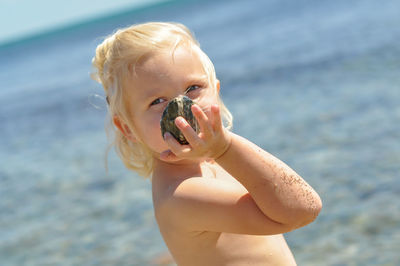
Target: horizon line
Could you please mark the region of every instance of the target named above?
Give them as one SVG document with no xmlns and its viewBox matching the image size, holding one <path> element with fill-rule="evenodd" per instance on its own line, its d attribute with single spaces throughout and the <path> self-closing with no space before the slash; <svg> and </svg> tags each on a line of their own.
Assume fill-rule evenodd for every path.
<svg viewBox="0 0 400 266">
<path fill-rule="evenodd" d="M 10 39 L 6 39 L 0 42 L 0 49 L 12 47 L 16 45 L 49 37 L 61 32 L 68 32 L 68 31 L 86 27 L 98 23 L 102 21 L 112 20 L 118 17 L 126 16 L 135 12 L 144 12 L 152 8 L 156 7 L 160 7 L 170 5 L 179 2 L 183 2 L 186 0 L 158 0 L 146 5 L 145 5 L 128 8 L 125 10 L 116 11 L 108 14 L 100 14 L 100 15 L 88 18 L 84 18 L 75 22 L 58 26 L 34 33 L 12 38 Z M 196 1 L 194 0 L 188 0 L 191 1 Z"/>
</svg>

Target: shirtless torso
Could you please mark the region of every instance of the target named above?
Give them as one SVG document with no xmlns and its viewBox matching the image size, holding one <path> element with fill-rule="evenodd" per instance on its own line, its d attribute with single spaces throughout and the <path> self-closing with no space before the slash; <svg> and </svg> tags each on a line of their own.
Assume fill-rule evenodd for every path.
<svg viewBox="0 0 400 266">
<path fill-rule="evenodd" d="M 294 258 L 282 234 L 272 235 L 255 235 L 237 234 L 222 232 L 198 231 L 191 231 L 175 221 L 168 213 L 159 211 L 160 205 L 171 193 L 164 193 L 174 187 L 175 180 L 168 179 L 163 176 L 154 175 L 152 180 L 153 190 L 153 196 L 155 215 L 162 235 L 168 247 L 176 262 L 180 266 L 205 265 L 209 266 L 236 265 L 240 266 L 247 265 L 283 265 L 285 266 L 296 265 Z M 212 164 L 206 163 L 201 168 L 201 173 L 203 178 L 212 178 L 223 179 L 233 183 L 245 190 L 243 186 L 220 167 L 216 164 Z"/>
</svg>

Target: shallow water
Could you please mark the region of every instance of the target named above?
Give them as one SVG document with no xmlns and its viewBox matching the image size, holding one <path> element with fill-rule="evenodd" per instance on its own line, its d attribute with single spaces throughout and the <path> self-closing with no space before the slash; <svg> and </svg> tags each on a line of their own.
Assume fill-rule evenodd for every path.
<svg viewBox="0 0 400 266">
<path fill-rule="evenodd" d="M 400 205 L 398 200 L 400 192 L 400 74 L 400 2 L 396 1 L 266 1 L 249 2 L 233 1 L 178 2 L 97 21 L 0 49 L 0 80 L 3 87 L 0 91 L 0 213 L 0 259 L 2 265 L 150 265 L 154 257 L 166 250 L 158 231 L 153 215 L 149 182 L 126 170 L 116 156 L 111 152 L 108 173 L 104 170 L 104 153 L 107 143 L 104 131 L 105 103 L 97 94 L 102 95 L 101 88 L 89 78 L 91 57 L 97 44 L 117 27 L 148 20 L 180 21 L 190 27 L 215 64 L 224 101 L 234 116 L 234 131 L 251 140 L 288 163 L 312 185 L 322 197 L 324 209 L 315 223 L 285 235 L 299 265 L 400 265 Z"/>
</svg>

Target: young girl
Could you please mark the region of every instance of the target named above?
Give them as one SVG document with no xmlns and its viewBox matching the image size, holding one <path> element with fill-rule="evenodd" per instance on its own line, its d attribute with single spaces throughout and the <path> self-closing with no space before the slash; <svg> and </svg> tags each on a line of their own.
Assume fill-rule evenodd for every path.
<svg viewBox="0 0 400 266">
<path fill-rule="evenodd" d="M 228 131 L 233 119 L 219 97 L 220 84 L 216 77 L 213 64 L 186 27 L 176 23 L 146 23 L 119 30 L 104 40 L 97 48 L 93 63 L 96 69 L 95 78 L 104 86 L 111 118 L 115 127 L 115 144 L 117 152 L 127 167 L 145 176 L 152 176 L 152 190 L 155 215 L 162 235 L 177 265 L 286 265 L 296 264 L 282 234 L 303 226 L 313 221 L 321 210 L 321 201 L 317 193 L 295 172 L 280 160 L 244 138 Z M 200 126 L 200 132 L 196 133 L 182 116 L 174 121 L 190 144 L 182 145 L 169 134 L 161 135 L 160 122 L 162 112 L 170 100 L 183 94 L 191 98 L 195 103 L 191 109 Z"/>
</svg>

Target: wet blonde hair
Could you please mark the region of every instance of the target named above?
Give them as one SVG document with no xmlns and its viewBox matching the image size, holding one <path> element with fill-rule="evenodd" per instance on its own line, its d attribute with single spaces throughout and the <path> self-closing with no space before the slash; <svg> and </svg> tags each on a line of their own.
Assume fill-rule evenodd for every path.
<svg viewBox="0 0 400 266">
<path fill-rule="evenodd" d="M 200 48 L 200 46 L 190 31 L 183 24 L 175 23 L 149 22 L 150 23 L 139 24 L 117 30 L 115 33 L 105 38 L 103 42 L 96 47 L 96 54 L 92 60 L 92 64 L 96 71 L 92 73 L 92 78 L 101 83 L 104 88 L 108 105 L 109 117 L 109 125 L 106 129 L 109 137 L 113 139 L 109 147 L 115 146 L 115 150 L 127 168 L 135 171 L 142 176 L 146 177 L 150 176 L 153 170 L 153 162 L 152 153 L 148 147 L 139 141 L 135 142 L 130 141 L 124 134 L 113 125 L 112 121 L 114 116 L 116 116 L 127 124 L 135 136 L 134 127 L 132 122 L 128 115 L 128 110 L 123 101 L 124 95 L 123 81 L 126 76 L 131 74 L 139 60 L 147 55 L 162 50 L 171 50 L 171 55 L 180 44 L 187 43 L 197 51 L 204 69 L 208 76 L 209 82 L 215 86 L 217 80 L 213 64 L 209 58 Z M 229 129 L 232 127 L 232 116 L 218 95 L 218 101 L 221 111 L 221 116 L 224 122 L 225 127 Z"/>
</svg>

